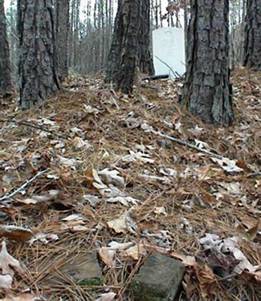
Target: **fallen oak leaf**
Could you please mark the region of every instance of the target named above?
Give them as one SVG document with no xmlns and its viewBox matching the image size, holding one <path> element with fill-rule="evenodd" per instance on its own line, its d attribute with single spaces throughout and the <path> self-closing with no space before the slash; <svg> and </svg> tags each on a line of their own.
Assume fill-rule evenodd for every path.
<svg viewBox="0 0 261 301">
<path fill-rule="evenodd" d="M 98 252 L 100 258 L 104 263 L 106 265 L 110 268 L 111 268 L 115 267 L 116 263 L 115 261 L 115 257 L 117 250 L 118 249 L 112 249 L 109 247 L 103 247 L 99 249 Z"/>
<path fill-rule="evenodd" d="M 19 261 L 10 255 L 7 250 L 5 241 L 3 241 L 2 244 L 2 249 L 0 253 L 0 268 L 1 272 L 0 279 L 0 287 L 3 288 L 11 288 L 12 283 L 14 274 L 15 274 L 15 271 L 19 273 L 19 274 L 23 274 L 25 272 L 24 271 Z"/>
<path fill-rule="evenodd" d="M 124 212 L 121 216 L 115 219 L 108 222 L 107 223 L 107 224 L 109 228 L 114 230 L 117 233 L 127 233 L 127 231 L 128 231 L 134 234 L 136 233 L 136 230 L 137 226 L 134 221 L 130 215 L 130 210 Z"/>
<path fill-rule="evenodd" d="M 0 237 L 5 237 L 11 240 L 22 241 L 26 241 L 32 238 L 33 234 L 31 230 L 27 228 L 15 226 L 16 225 L 0 225 Z"/>
</svg>

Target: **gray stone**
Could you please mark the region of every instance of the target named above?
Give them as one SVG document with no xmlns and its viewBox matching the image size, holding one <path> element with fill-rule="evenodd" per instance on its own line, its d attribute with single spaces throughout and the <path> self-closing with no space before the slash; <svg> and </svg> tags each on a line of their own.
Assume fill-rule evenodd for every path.
<svg viewBox="0 0 261 301">
<path fill-rule="evenodd" d="M 73 259 L 62 267 L 62 273 L 63 273 L 70 277 L 76 282 L 81 285 L 91 286 L 94 285 L 101 285 L 103 281 L 102 278 L 102 272 L 98 262 L 97 256 L 96 252 L 92 252 L 90 253 L 80 254 L 75 256 Z"/>
<path fill-rule="evenodd" d="M 158 253 L 154 253 L 148 257 L 144 264 L 141 268 L 138 274 L 134 276 L 130 288 L 134 296 L 134 301 L 173 301 L 181 283 L 185 270 L 185 266 L 181 262 L 167 256 Z"/>
</svg>

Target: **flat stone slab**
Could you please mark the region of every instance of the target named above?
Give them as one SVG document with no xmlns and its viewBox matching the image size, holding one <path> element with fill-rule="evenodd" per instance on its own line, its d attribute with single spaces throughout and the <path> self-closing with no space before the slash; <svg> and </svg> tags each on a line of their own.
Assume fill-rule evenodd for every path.
<svg viewBox="0 0 261 301">
<path fill-rule="evenodd" d="M 76 282 L 81 285 L 91 286 L 94 285 L 98 285 L 102 284 L 102 280 L 103 278 L 101 269 L 98 262 L 96 250 L 94 252 L 83 254 L 76 255 L 69 263 L 65 264 L 62 268 L 62 272 L 70 277 Z"/>
<path fill-rule="evenodd" d="M 131 284 L 130 289 L 134 296 L 134 301 L 173 301 L 178 290 L 184 275 L 185 267 L 180 261 L 158 253 L 154 253 L 149 256 L 140 270 L 134 277 Z"/>
</svg>

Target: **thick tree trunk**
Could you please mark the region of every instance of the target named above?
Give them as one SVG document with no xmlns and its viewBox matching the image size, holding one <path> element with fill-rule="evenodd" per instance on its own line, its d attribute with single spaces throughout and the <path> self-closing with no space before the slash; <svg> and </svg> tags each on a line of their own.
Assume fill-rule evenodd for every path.
<svg viewBox="0 0 261 301">
<path fill-rule="evenodd" d="M 0 95 L 2 94 L 4 97 L 12 93 L 11 72 L 10 57 L 9 46 L 7 38 L 7 32 L 5 15 L 4 6 L 4 0 L 0 0 Z"/>
<path fill-rule="evenodd" d="M 258 70 L 261 70 L 261 0 L 247 0 L 247 9 L 245 21 L 245 32 L 244 55 L 244 63 L 243 61 L 244 66 Z"/>
<path fill-rule="evenodd" d="M 69 23 L 69 18 L 70 0 L 56 0 L 55 2 L 56 22 L 56 34 L 57 56 L 57 70 L 59 78 L 59 79 L 63 81 L 68 75 L 68 63 L 69 65 L 68 56 L 68 42 L 70 26 Z"/>
<path fill-rule="evenodd" d="M 17 25 L 19 37 L 19 69 L 20 91 L 20 105 L 24 110 L 36 104 L 41 105 L 46 98 L 54 93 L 59 87 L 56 69 L 57 67 L 55 47 L 55 28 L 53 2 L 52 0 L 18 0 L 18 21 Z"/>
<path fill-rule="evenodd" d="M 188 30 L 188 54 L 187 69 L 183 91 L 182 103 L 194 114 L 198 116 L 205 122 L 228 126 L 232 123 L 234 116 L 232 106 L 232 91 L 230 83 L 229 64 L 229 28 L 228 13 L 229 7 L 228 0 L 221 1 L 219 0 L 208 1 L 200 0 L 191 0 L 191 17 Z"/>
<path fill-rule="evenodd" d="M 115 21 L 112 43 L 108 59 L 106 74 L 106 82 L 113 82 L 118 90 L 121 90 L 125 93 L 131 93 L 132 91 L 135 77 L 138 70 L 151 74 L 153 74 L 153 64 L 149 48 L 150 48 L 150 0 L 118 0 L 118 9 Z"/>
</svg>

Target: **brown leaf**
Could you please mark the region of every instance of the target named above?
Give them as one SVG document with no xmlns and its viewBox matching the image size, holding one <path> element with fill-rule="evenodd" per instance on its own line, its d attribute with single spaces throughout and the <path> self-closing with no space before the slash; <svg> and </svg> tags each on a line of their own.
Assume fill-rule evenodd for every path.
<svg viewBox="0 0 261 301">
<path fill-rule="evenodd" d="M 19 227 L 11 225 L 0 225 L 0 237 L 5 237 L 11 240 L 22 241 L 26 241 L 30 239 L 33 235 L 32 231 L 29 229 L 21 227 Z"/>
</svg>

